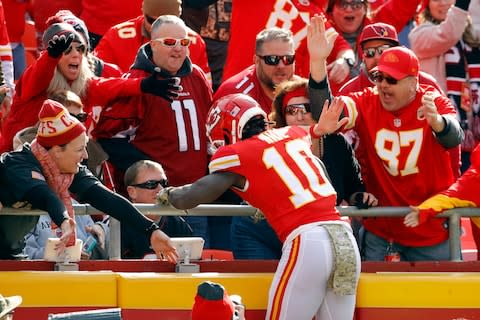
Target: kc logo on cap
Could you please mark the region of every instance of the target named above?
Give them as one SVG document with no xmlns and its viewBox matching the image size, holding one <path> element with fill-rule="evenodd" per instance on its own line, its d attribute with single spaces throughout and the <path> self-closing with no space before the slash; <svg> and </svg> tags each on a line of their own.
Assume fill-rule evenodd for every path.
<svg viewBox="0 0 480 320">
<path fill-rule="evenodd" d="M 380 71 L 389 75 L 397 80 L 400 80 L 406 77 L 411 76 L 418 77 L 419 63 L 417 56 L 409 48 L 403 47 L 398 46 L 398 47 L 389 48 L 383 52 L 376 67 L 370 71 L 373 72 Z"/>
<path fill-rule="evenodd" d="M 396 54 L 392 52 L 388 52 L 390 53 L 386 53 L 385 56 L 384 60 L 385 62 L 394 63 L 398 63 L 400 61 Z"/>
</svg>

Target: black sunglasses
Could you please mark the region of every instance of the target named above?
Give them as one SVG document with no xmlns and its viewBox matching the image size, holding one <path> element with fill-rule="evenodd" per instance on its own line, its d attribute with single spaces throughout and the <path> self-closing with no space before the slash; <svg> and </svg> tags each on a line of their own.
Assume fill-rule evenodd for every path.
<svg viewBox="0 0 480 320">
<path fill-rule="evenodd" d="M 83 44 L 79 44 L 78 46 L 74 46 L 72 43 L 64 52 L 64 55 L 66 55 L 70 54 L 74 47 L 76 51 L 82 54 L 84 54 L 86 51 L 86 46 Z"/>
<path fill-rule="evenodd" d="M 367 48 L 363 49 L 362 48 L 364 57 L 369 58 L 373 58 L 377 52 L 379 56 L 380 55 L 384 52 L 383 51 L 392 47 L 389 45 L 382 45 L 382 46 Z"/>
<path fill-rule="evenodd" d="M 82 123 L 86 122 L 86 121 L 88 118 L 88 114 L 86 113 L 81 113 L 77 114 L 71 114 L 71 116 L 72 116 L 78 120 L 78 121 Z"/>
<path fill-rule="evenodd" d="M 396 85 L 398 82 L 398 80 L 388 76 L 386 76 L 381 73 L 377 72 L 377 73 L 372 74 L 372 78 L 375 83 L 380 83 L 384 80 L 390 85 Z"/>
<path fill-rule="evenodd" d="M 135 184 L 130 185 L 133 187 L 137 187 L 142 189 L 146 189 L 153 190 L 155 189 L 160 185 L 164 188 L 168 187 L 168 180 L 166 179 L 163 179 L 159 180 L 149 180 L 143 183 Z"/>
<path fill-rule="evenodd" d="M 309 103 L 302 103 L 300 104 L 291 104 L 286 106 L 285 109 L 285 114 L 296 115 L 300 110 L 304 114 L 311 112 L 310 105 Z"/>
<path fill-rule="evenodd" d="M 265 64 L 275 66 L 279 64 L 281 60 L 282 61 L 284 65 L 290 65 L 294 63 L 295 59 L 295 55 L 267 55 L 261 56 L 263 55 L 256 55 L 261 58 L 262 58 L 265 63 Z"/>
<path fill-rule="evenodd" d="M 357 0 L 355 0 L 351 2 L 343 1 L 339 1 L 337 4 L 337 6 L 344 10 L 345 10 L 349 7 L 353 10 L 357 10 L 364 6 L 364 2 L 363 0 L 359 1 Z"/>
</svg>

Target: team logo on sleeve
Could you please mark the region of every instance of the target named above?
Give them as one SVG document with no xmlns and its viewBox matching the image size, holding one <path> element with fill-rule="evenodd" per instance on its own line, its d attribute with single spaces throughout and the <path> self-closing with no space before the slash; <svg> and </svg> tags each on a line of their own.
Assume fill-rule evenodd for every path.
<svg viewBox="0 0 480 320">
<path fill-rule="evenodd" d="M 32 180 L 33 179 L 39 180 L 46 181 L 45 177 L 40 173 L 36 171 L 31 171 Z"/>
</svg>

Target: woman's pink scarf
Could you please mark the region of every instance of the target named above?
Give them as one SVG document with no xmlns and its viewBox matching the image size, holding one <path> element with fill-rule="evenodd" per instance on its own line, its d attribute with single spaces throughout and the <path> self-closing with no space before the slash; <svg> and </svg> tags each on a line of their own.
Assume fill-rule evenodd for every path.
<svg viewBox="0 0 480 320">
<path fill-rule="evenodd" d="M 74 210 L 72 205 L 72 201 L 68 190 L 74 178 L 74 174 L 67 174 L 61 173 L 57 165 L 46 149 L 34 140 L 31 144 L 31 150 L 36 159 L 40 162 L 46 181 L 50 187 L 59 197 L 67 210 L 68 215 L 73 219 L 75 218 Z M 71 246 L 75 245 L 76 237 L 75 229 L 72 236 L 67 242 L 67 246 Z M 52 231 L 59 227 L 52 221 L 51 225 Z"/>
</svg>

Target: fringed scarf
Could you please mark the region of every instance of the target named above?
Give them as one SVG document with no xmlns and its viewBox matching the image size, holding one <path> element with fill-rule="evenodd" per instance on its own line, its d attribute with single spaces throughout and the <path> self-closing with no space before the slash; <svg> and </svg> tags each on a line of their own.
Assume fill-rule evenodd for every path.
<svg viewBox="0 0 480 320">
<path fill-rule="evenodd" d="M 456 107 L 460 119 L 460 123 L 465 133 L 465 139 L 462 145 L 462 151 L 470 152 L 480 140 L 480 101 L 479 97 L 480 81 L 480 51 L 479 47 L 471 47 L 461 39 L 455 46 L 445 53 L 447 88 L 447 95 Z"/>
<path fill-rule="evenodd" d="M 59 197 L 62 201 L 66 209 L 69 216 L 74 219 L 75 215 L 70 195 L 68 190 L 74 178 L 74 174 L 65 174 L 61 173 L 58 167 L 46 149 L 34 140 L 31 145 L 31 150 L 36 159 L 40 162 L 43 173 L 49 186 Z M 76 239 L 76 233 L 75 229 L 66 246 L 71 246 L 75 245 Z M 51 229 L 55 232 L 58 227 L 52 220 Z"/>
</svg>

